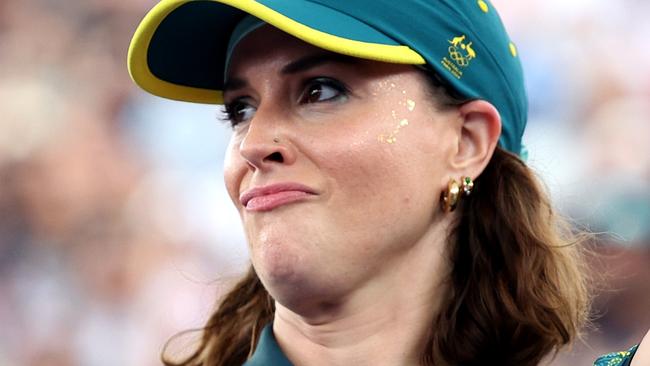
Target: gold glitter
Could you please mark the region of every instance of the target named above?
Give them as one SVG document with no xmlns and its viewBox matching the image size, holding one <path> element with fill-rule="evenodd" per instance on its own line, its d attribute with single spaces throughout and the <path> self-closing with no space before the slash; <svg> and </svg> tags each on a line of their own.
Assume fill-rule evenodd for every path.
<svg viewBox="0 0 650 366">
<path fill-rule="evenodd" d="M 394 144 L 397 140 L 397 136 L 399 133 L 401 128 L 408 126 L 409 123 L 407 119 L 402 119 L 395 128 L 390 134 L 386 136 L 386 135 L 382 134 L 378 136 L 378 141 L 383 143 Z"/>
<path fill-rule="evenodd" d="M 413 111 L 415 109 L 415 105 L 416 105 L 415 101 L 408 99 L 406 103 L 407 103 L 407 106 L 409 111 Z"/>
</svg>

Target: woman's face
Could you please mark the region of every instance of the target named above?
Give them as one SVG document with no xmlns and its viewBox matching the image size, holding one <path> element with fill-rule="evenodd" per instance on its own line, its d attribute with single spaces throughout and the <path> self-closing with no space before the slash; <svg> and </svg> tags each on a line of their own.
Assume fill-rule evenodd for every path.
<svg viewBox="0 0 650 366">
<path fill-rule="evenodd" d="M 439 205 L 440 194 L 450 178 L 448 163 L 458 145 L 458 110 L 439 111 L 431 100 L 424 76 L 412 66 L 389 64 L 345 57 L 319 49 L 267 26 L 254 32 L 239 44 L 232 58 L 224 98 L 234 126 L 226 160 L 225 180 L 229 194 L 240 213 L 250 248 L 253 265 L 268 290 L 280 303 L 299 305 L 303 298 L 323 299 L 340 297 L 402 268 L 417 272 L 410 262 L 422 247 L 444 243 Z"/>
</svg>

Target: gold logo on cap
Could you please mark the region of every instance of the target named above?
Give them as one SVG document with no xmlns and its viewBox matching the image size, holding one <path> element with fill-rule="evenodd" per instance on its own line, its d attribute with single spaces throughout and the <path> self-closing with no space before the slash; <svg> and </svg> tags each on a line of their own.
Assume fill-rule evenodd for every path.
<svg viewBox="0 0 650 366">
<path fill-rule="evenodd" d="M 442 65 L 460 80 L 463 74 L 462 70 L 470 65 L 470 62 L 478 56 L 472 47 L 473 42 L 468 42 L 465 34 L 461 36 L 455 37 L 448 41 L 449 45 L 448 49 L 449 57 L 444 57 L 442 60 Z"/>
</svg>

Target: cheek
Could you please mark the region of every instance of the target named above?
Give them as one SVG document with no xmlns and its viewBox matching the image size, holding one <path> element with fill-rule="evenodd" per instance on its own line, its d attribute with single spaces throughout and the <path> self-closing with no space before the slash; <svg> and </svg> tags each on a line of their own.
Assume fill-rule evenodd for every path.
<svg viewBox="0 0 650 366">
<path fill-rule="evenodd" d="M 241 181 L 243 177 L 243 171 L 245 168 L 245 163 L 237 151 L 235 142 L 231 138 L 231 140 L 226 150 L 226 154 L 224 160 L 224 182 L 228 193 L 235 206 L 238 206 L 239 198 L 239 190 L 241 185 Z"/>
<path fill-rule="evenodd" d="M 320 167 L 332 181 L 333 191 L 342 202 L 347 202 L 351 213 L 358 212 L 359 225 L 367 218 L 367 212 L 383 213 L 392 210 L 408 210 L 415 201 L 423 199 L 426 193 L 419 188 L 423 185 L 434 185 L 432 178 L 435 165 L 428 163 L 417 147 L 419 143 L 412 140 L 410 135 L 418 136 L 417 131 L 408 134 L 405 129 L 394 143 L 388 143 L 380 139 L 386 128 L 392 121 L 392 117 L 387 120 L 373 120 L 373 126 L 365 130 L 351 131 L 339 141 L 337 150 L 330 148 Z"/>
<path fill-rule="evenodd" d="M 426 107 L 424 101 L 415 106 L 406 98 L 400 98 L 401 103 L 378 105 L 373 112 L 365 117 L 366 123 L 359 123 L 359 127 L 346 129 L 346 134 L 337 135 L 337 149 L 331 148 L 320 166 L 333 178 L 338 190 L 345 193 L 345 198 L 353 202 L 351 210 L 378 210 L 382 212 L 397 210 L 402 211 L 416 209 L 421 215 L 428 211 L 427 206 L 436 207 L 442 182 L 446 181 L 446 157 L 453 144 L 450 133 L 453 129 L 446 116 Z M 362 223 L 365 216 L 362 211 L 359 216 Z"/>
</svg>

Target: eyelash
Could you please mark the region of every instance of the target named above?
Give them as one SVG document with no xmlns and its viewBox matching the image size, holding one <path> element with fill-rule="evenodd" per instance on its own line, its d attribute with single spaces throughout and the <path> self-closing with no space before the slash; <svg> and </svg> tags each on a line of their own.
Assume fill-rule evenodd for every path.
<svg viewBox="0 0 650 366">
<path fill-rule="evenodd" d="M 301 104 L 327 103 L 336 102 L 343 98 L 347 98 L 350 93 L 349 89 L 346 85 L 339 81 L 328 77 L 317 77 L 308 79 L 303 84 L 302 91 L 298 102 Z M 245 101 L 250 97 L 239 97 L 224 105 L 224 115 L 221 119 L 226 122 L 229 122 L 233 128 L 246 120 L 238 118 L 237 114 L 241 111 L 240 107 L 251 108 L 252 106 Z M 313 92 L 316 91 L 315 87 L 319 87 L 322 94 L 322 87 L 328 87 L 334 90 L 336 95 L 323 100 L 309 101 L 304 100 L 314 95 Z"/>
<path fill-rule="evenodd" d="M 237 125 L 242 121 L 236 118 L 237 108 L 240 106 L 245 106 L 249 107 L 251 106 L 243 101 L 248 97 L 239 97 L 231 102 L 224 104 L 224 108 L 222 116 L 220 118 L 223 122 L 230 123 L 233 128 Z"/>
</svg>

